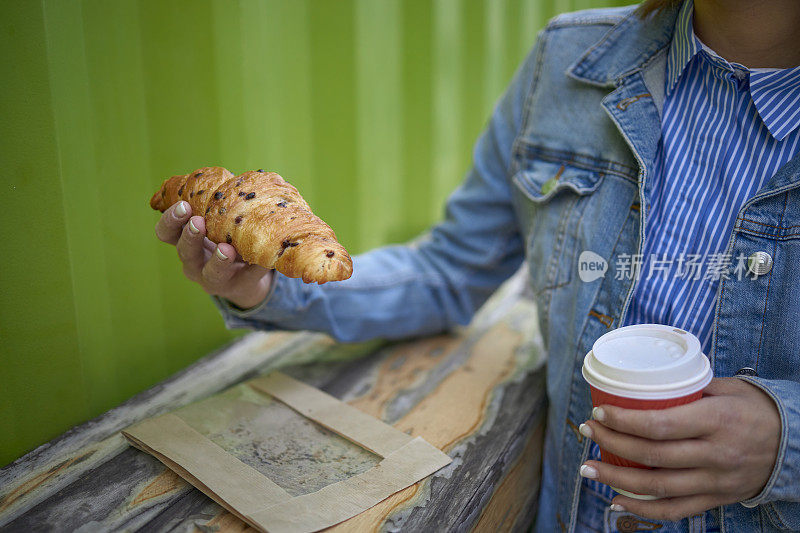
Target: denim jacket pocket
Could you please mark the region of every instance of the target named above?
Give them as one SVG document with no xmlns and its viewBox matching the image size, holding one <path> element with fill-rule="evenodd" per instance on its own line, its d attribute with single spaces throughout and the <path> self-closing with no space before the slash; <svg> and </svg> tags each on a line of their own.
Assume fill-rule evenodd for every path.
<svg viewBox="0 0 800 533">
<path fill-rule="evenodd" d="M 515 209 L 525 235 L 526 251 L 533 289 L 538 294 L 570 283 L 579 252 L 577 236 L 586 204 L 602 182 L 604 175 L 602 171 L 577 166 L 568 159 L 563 161 L 526 158 L 518 164 L 518 170 L 512 179 Z"/>
</svg>

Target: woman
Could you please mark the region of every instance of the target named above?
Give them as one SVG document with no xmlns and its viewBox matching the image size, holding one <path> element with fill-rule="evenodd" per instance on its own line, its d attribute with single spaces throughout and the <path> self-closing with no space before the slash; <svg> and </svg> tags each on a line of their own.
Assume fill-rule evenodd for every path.
<svg viewBox="0 0 800 533">
<path fill-rule="evenodd" d="M 413 245 L 381 248 L 355 258 L 354 277 L 344 282 L 315 287 L 241 263 L 231 245 L 220 243 L 213 254 L 204 249 L 205 224 L 183 202 L 166 211 L 155 229 L 161 240 L 176 245 L 187 275 L 214 296 L 228 327 L 317 329 L 346 341 L 427 334 L 468 322 L 475 309 L 526 259 L 547 347 L 549 408 L 537 531 L 580 530 L 740 531 L 800 528 L 800 283 L 800 157 L 800 3 L 792 0 L 770 2 L 691 0 L 684 2 L 647 2 L 640 7 L 585 11 L 556 17 L 544 30 L 496 108 L 476 147 L 474 166 L 448 201 L 446 219 Z M 634 411 L 605 406 L 594 413 L 579 370 L 581 358 L 599 336 L 613 328 L 634 323 L 669 323 L 699 336 L 717 376 L 701 401 L 661 411 Z M 577 273 L 578 256 L 589 250 L 611 265 L 607 275 L 585 282 Z M 597 444 L 614 453 L 656 467 L 652 471 L 618 467 L 598 462 Z M 613 493 L 607 485 L 660 496 L 658 501 L 637 500 Z"/>
</svg>

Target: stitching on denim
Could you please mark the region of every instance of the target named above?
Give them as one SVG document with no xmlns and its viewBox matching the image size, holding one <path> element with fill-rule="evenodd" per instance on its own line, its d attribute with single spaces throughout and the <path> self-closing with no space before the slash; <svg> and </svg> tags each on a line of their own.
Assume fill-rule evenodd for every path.
<svg viewBox="0 0 800 533">
<path fill-rule="evenodd" d="M 800 232 L 782 236 L 774 234 L 775 233 L 760 232 L 739 227 L 738 231 L 741 233 L 766 237 L 770 238 L 776 241 L 783 241 L 794 240 L 800 237 Z"/>
<path fill-rule="evenodd" d="M 763 337 L 767 311 L 767 306 L 769 302 L 772 276 L 774 269 L 770 269 L 768 284 L 765 297 L 764 308 L 762 316 L 762 323 L 756 360 L 754 369 L 757 371 L 761 352 L 763 345 Z M 788 194 L 784 196 L 784 203 L 779 222 L 781 224 L 785 215 L 787 204 Z M 775 256 L 777 244 L 773 243 L 772 255 Z"/>
<path fill-rule="evenodd" d="M 618 80 L 623 80 L 623 79 L 634 75 L 645 70 L 648 66 L 658 58 L 661 53 L 668 49 L 671 44 L 671 39 L 669 39 L 666 44 L 657 49 L 653 50 L 652 54 L 643 62 L 637 66 L 628 71 L 624 72 L 619 76 Z"/>
<path fill-rule="evenodd" d="M 598 25 L 608 25 L 613 26 L 617 24 L 623 19 L 625 15 L 606 15 L 583 13 L 565 13 L 554 17 L 548 21 L 547 28 L 558 29 L 567 28 L 575 26 Z"/>
<path fill-rule="evenodd" d="M 562 212 L 556 229 L 555 240 L 552 253 L 547 263 L 545 275 L 544 286 L 538 292 L 543 298 L 543 303 L 542 307 L 544 312 L 543 314 L 548 317 L 549 323 L 549 308 L 552 297 L 550 290 L 552 285 L 556 283 L 554 276 L 557 275 L 557 267 L 561 244 L 561 229 L 563 222 L 567 217 L 566 214 L 569 208 L 565 208 Z"/>
<path fill-rule="evenodd" d="M 711 361 L 710 361 L 712 370 L 714 369 L 719 339 L 718 331 L 719 329 L 720 312 L 722 307 L 723 298 L 725 293 L 725 285 L 727 278 L 723 277 L 720 284 L 719 293 L 717 300 L 717 304 L 715 307 L 715 316 L 713 324 L 713 331 L 712 336 L 713 340 L 711 353 L 710 355 Z"/>
<path fill-rule="evenodd" d="M 544 312 L 540 314 L 540 319 L 543 315 L 549 328 L 549 309 L 554 290 L 547 290 L 543 296 L 543 300 L 542 307 Z M 572 508 L 575 507 L 574 502 L 577 495 L 578 483 L 576 482 L 575 492 L 572 497 L 573 503 L 571 506 L 569 521 L 570 521 L 570 528 L 572 528 L 575 517 Z M 563 452 L 565 447 L 561 446 L 557 460 L 558 470 L 559 472 L 563 471 L 563 466 L 564 456 Z M 575 379 L 570 379 L 569 391 L 567 398 L 571 398 Z M 566 437 L 567 427 L 565 423 L 561 437 L 562 443 Z M 585 450 L 584 451 L 588 449 L 588 441 L 584 445 Z M 571 211 L 574 205 L 564 211 Z M 568 399 L 569 405 L 572 405 Z"/>
<path fill-rule="evenodd" d="M 572 496 L 572 500 L 570 503 L 570 527 L 573 531 L 577 521 L 577 513 L 579 506 L 581 489 L 583 485 L 581 476 L 576 472 L 572 477 L 574 485 Z M 588 459 L 590 445 L 591 443 L 589 439 L 585 439 L 581 453 L 579 462 L 582 463 Z M 559 468 L 561 465 L 561 461 L 559 461 Z"/>
<path fill-rule="evenodd" d="M 619 244 L 621 236 L 624 232 L 627 221 L 633 219 L 633 224 L 635 224 L 637 220 L 637 216 L 632 213 L 634 212 L 629 210 L 627 215 L 626 220 L 623 224 L 621 229 L 617 236 L 617 237 L 612 248 L 612 253 L 610 259 L 613 258 L 613 253 L 617 248 Z M 614 318 L 617 322 L 617 324 L 622 324 L 622 308 L 619 315 Z M 623 308 L 624 306 L 624 298 L 627 297 L 622 294 L 627 295 L 628 290 L 620 295 L 623 300 Z M 635 283 L 635 279 L 631 279 L 631 284 Z"/>
<path fill-rule="evenodd" d="M 550 285 L 539 290 L 536 294 L 538 296 L 542 295 L 546 292 L 550 292 L 568 285 L 573 281 L 571 279 L 566 281 L 554 284 L 555 285 Z"/>
<path fill-rule="evenodd" d="M 767 309 L 769 301 L 770 292 L 772 276 L 772 270 L 770 270 L 767 288 L 764 301 L 764 306 L 762 314 L 761 332 L 760 333 L 759 342 L 756 354 L 755 370 L 758 371 L 758 365 L 763 344 L 763 339 Z M 774 254 L 774 247 L 773 252 Z"/>
<path fill-rule="evenodd" d="M 755 224 L 768 227 L 779 229 L 800 228 L 800 225 L 783 226 L 779 226 L 767 224 L 755 221 L 751 219 L 741 217 L 737 220 L 749 222 Z"/>
<path fill-rule="evenodd" d="M 569 275 L 565 281 L 559 283 L 545 284 L 547 285 L 535 293 L 540 296 L 546 291 L 551 291 L 568 285 L 572 280 L 572 270 L 576 265 L 574 258 L 577 251 L 573 245 L 573 253 L 572 257 L 566 260 L 567 264 L 566 266 L 569 270 Z M 580 227 L 586 211 L 586 206 L 583 206 L 583 209 L 580 209 L 580 214 L 575 224 L 569 225 L 577 231 Z M 581 202 L 581 198 L 576 196 L 570 209 L 570 214 Z M 552 293 L 546 300 L 548 310 Z M 564 240 L 566 240 L 566 229 L 565 227 L 564 236 Z M 577 235 L 574 235 L 575 240 L 577 241 Z"/>
<path fill-rule="evenodd" d="M 622 164 L 605 160 L 595 159 L 595 161 L 601 161 L 607 163 L 607 165 L 601 166 L 583 162 L 575 159 L 576 156 L 581 157 L 588 157 L 581 154 L 577 154 L 564 152 L 562 157 L 549 155 L 539 152 L 520 154 L 520 157 L 526 156 L 550 163 L 561 164 L 575 168 L 596 172 L 599 174 L 597 182 L 604 174 L 612 174 L 623 178 L 633 183 L 636 183 L 634 173 L 628 173 L 623 170 L 618 170 L 612 167 L 618 165 L 628 167 Z"/>
<path fill-rule="evenodd" d="M 577 265 L 575 258 L 575 254 L 577 254 L 577 249 L 573 245 L 571 248 L 573 252 L 571 257 L 562 262 L 566 262 L 566 268 L 568 268 L 568 276 L 565 281 L 548 285 L 540 290 L 537 294 L 541 294 L 547 291 L 551 291 L 551 292 L 546 301 L 548 310 L 550 301 L 552 298 L 552 292 L 556 289 L 569 285 L 571 283 L 573 270 Z M 576 235 L 572 235 L 577 244 L 577 232 L 581 224 L 586 211 L 586 206 L 583 206 L 583 209 L 580 209 L 580 215 L 575 224 L 571 224 L 570 226 L 575 229 Z M 576 207 L 581 203 L 581 198 L 577 196 L 574 200 L 570 211 L 574 211 Z M 566 227 L 565 230 L 563 240 L 566 240 Z"/>
<path fill-rule="evenodd" d="M 614 173 L 627 178 L 635 179 L 638 172 L 638 168 L 622 163 L 577 152 L 572 152 L 545 147 L 531 142 L 526 139 L 521 139 L 518 148 L 519 156 L 525 155 L 556 163 L 564 164 L 575 167 L 590 170 Z"/>
<path fill-rule="evenodd" d="M 558 268 L 563 250 L 565 237 L 568 224 L 567 223 L 570 217 L 572 209 L 574 209 L 576 198 L 570 198 L 570 200 L 563 210 L 557 228 L 555 246 L 548 270 L 547 280 L 548 284 L 555 284 L 558 276 Z M 550 300 L 548 297 L 548 305 Z M 547 311 L 549 312 L 549 304 Z"/>
<path fill-rule="evenodd" d="M 568 71 L 569 76 L 584 81 L 596 82 L 593 84 L 603 86 L 614 85 L 619 86 L 624 79 L 644 70 L 671 45 L 672 37 L 672 31 L 670 28 L 669 35 L 664 38 L 664 44 L 657 48 L 643 52 L 638 56 L 642 59 L 636 62 L 636 66 L 617 75 L 616 79 L 612 80 L 608 79 L 604 80 L 600 80 L 597 78 L 591 78 L 586 75 L 587 69 L 582 69 L 579 71 L 576 67 L 575 72 Z M 589 56 L 588 52 L 573 64 L 577 66 Z M 633 11 L 629 16 L 619 22 L 618 27 L 622 27 L 623 23 L 627 23 L 627 19 L 637 11 Z M 574 75 L 583 76 L 583 79 Z M 610 30 L 607 35 L 613 33 Z"/>
<path fill-rule="evenodd" d="M 603 80 L 596 77 L 588 77 L 588 69 L 580 66 L 591 56 L 604 51 L 614 42 L 610 42 L 614 29 L 620 30 L 631 23 L 631 19 L 635 12 L 635 10 L 629 13 L 618 21 L 611 30 L 610 30 L 596 43 L 591 47 L 574 63 L 575 68 L 570 68 L 569 72 L 582 76 L 586 79 L 603 83 L 608 83 L 612 80 L 607 79 Z"/>
<path fill-rule="evenodd" d="M 778 475 L 783 466 L 788 445 L 787 440 L 788 440 L 787 415 L 782 400 L 767 387 L 763 385 L 755 378 L 748 376 L 736 375 L 735 378 L 744 380 L 756 386 L 767 394 L 777 406 L 781 420 L 781 433 L 778 453 L 776 463 L 766 485 L 759 494 L 744 502 L 757 501 L 770 493 L 777 481 Z"/>
<path fill-rule="evenodd" d="M 582 188 L 575 185 L 569 181 L 561 181 L 550 191 L 542 196 L 541 191 L 535 188 L 536 183 L 532 180 L 522 178 L 518 173 L 512 180 L 512 181 L 523 193 L 529 200 L 538 204 L 542 204 L 547 202 L 556 196 L 560 191 L 569 190 L 580 196 L 585 196 L 595 191 L 599 184 L 601 177 L 596 181 L 594 186 L 589 188 Z"/>
<path fill-rule="evenodd" d="M 744 233 L 761 236 L 770 237 L 781 241 L 794 239 L 800 237 L 800 231 L 786 231 L 795 228 L 800 228 L 800 225 L 783 226 L 783 225 L 778 226 L 759 222 L 741 216 L 736 218 L 736 229 Z M 780 230 L 776 232 L 766 232 L 744 227 L 742 222 L 746 222 L 760 226 L 767 227 Z M 780 220 L 782 220 L 786 209 L 785 206 Z M 785 204 L 789 201 L 787 197 L 784 202 Z"/>
<path fill-rule="evenodd" d="M 739 213 L 745 213 L 750 206 L 756 202 L 763 199 L 772 197 L 787 191 L 800 187 L 800 181 L 798 181 L 781 186 L 774 190 L 769 190 L 756 195 L 748 199 L 740 209 Z"/>
<path fill-rule="evenodd" d="M 544 286 L 534 293 L 538 297 L 542 297 L 546 291 L 551 291 L 567 285 L 571 282 L 572 278 L 570 269 L 567 279 L 565 281 L 557 283 L 553 279 L 553 282 L 548 282 L 551 277 L 556 277 L 558 275 L 552 276 L 548 273 Z M 584 206 L 576 223 L 571 225 L 566 224 L 563 231 L 557 231 L 556 236 L 562 235 L 561 242 L 566 240 L 568 225 L 577 229 L 581 223 L 586 210 Z M 580 202 L 581 197 L 576 197 L 572 199 L 572 205 L 567 207 L 562 213 L 562 219 L 566 222 L 567 219 L 571 218 L 573 211 Z M 553 294 L 549 294 L 543 300 L 543 308 L 549 311 L 549 305 Z M 555 247 L 553 260 L 556 264 L 564 262 L 559 260 L 560 255 L 556 255 L 560 246 Z M 567 259 L 567 268 L 571 269 L 574 263 L 573 259 Z M 560 219 L 558 229 L 560 230 L 562 224 Z M 532 201 L 538 201 L 538 199 L 531 198 Z M 530 243 L 526 240 L 526 247 Z M 524 185 L 519 183 L 520 187 Z M 533 232 L 531 232 L 531 237 L 533 236 Z M 531 197 L 526 193 L 529 198 Z"/>
<path fill-rule="evenodd" d="M 581 481 L 576 480 L 572 496 L 572 502 L 570 505 L 570 527 L 572 529 L 577 518 L 577 505 L 579 497 Z M 577 338 L 576 349 L 579 348 L 580 339 L 583 339 L 589 326 L 588 316 L 584 320 Z M 569 382 L 569 389 L 567 395 L 568 406 L 572 405 L 571 401 L 576 380 L 573 375 Z M 562 445 L 557 461 L 558 472 L 563 472 L 563 460 L 564 462 L 563 451 L 566 447 Z M 587 440 L 582 451 L 582 461 L 588 456 L 589 443 Z M 573 369 L 582 354 L 578 353 L 573 355 L 572 361 Z M 618 234 L 613 250 L 618 245 L 620 237 L 624 230 L 625 224 Z M 566 425 L 561 437 L 562 443 L 566 437 Z M 599 288 L 596 294 L 600 293 Z"/>
<path fill-rule="evenodd" d="M 716 301 L 714 313 L 714 319 L 712 327 L 712 348 L 709 357 L 712 371 L 714 368 L 719 345 L 719 325 L 722 314 L 723 303 L 725 296 L 725 290 L 727 278 L 723 277 L 719 286 Z M 737 214 L 733 229 L 726 245 L 725 253 L 729 255 L 733 250 L 737 240 L 738 234 L 742 232 L 740 220 L 743 216 L 742 213 L 746 212 L 747 201 L 744 206 L 742 206 Z M 724 528 L 724 522 L 721 510 L 720 519 L 721 528 Z"/>
<path fill-rule="evenodd" d="M 527 129 L 533 101 L 541 73 L 543 62 L 544 54 L 550 34 L 547 27 L 539 33 L 535 46 L 536 52 L 534 68 L 533 74 L 530 85 L 525 96 L 523 107 L 523 119 L 519 130 L 517 136 L 512 144 L 511 152 L 512 158 L 511 166 L 514 167 L 514 156 L 517 152 L 520 141 L 523 137 L 522 133 Z"/>
<path fill-rule="evenodd" d="M 556 246 L 551 261 L 551 269 L 555 272 L 548 272 L 548 286 L 557 285 L 558 272 L 561 261 L 561 256 L 564 251 L 567 230 L 569 226 L 568 222 L 576 205 L 579 201 L 579 197 L 573 197 L 567 207 L 563 210 L 561 219 L 558 225 Z M 552 291 L 546 299 L 546 312 L 549 313 L 549 306 L 552 299 Z M 572 279 L 569 271 L 567 280 Z"/>
<path fill-rule="evenodd" d="M 611 501 L 607 496 L 596 491 L 592 488 L 587 485 L 581 488 L 582 491 L 590 492 L 592 495 L 596 497 L 609 504 L 610 504 Z"/>
<path fill-rule="evenodd" d="M 790 528 L 788 524 L 782 515 L 773 502 L 768 502 L 759 506 L 765 515 L 766 514 L 768 519 L 777 527 L 781 529 L 789 530 Z M 762 523 L 762 530 L 763 528 L 763 521 Z"/>
<path fill-rule="evenodd" d="M 620 20 L 610 17 L 606 18 L 602 17 L 590 18 L 592 17 L 580 18 L 571 18 L 564 20 L 559 20 L 558 16 L 547 25 L 548 29 L 553 30 L 567 29 L 575 27 L 596 26 L 615 26 Z"/>
</svg>

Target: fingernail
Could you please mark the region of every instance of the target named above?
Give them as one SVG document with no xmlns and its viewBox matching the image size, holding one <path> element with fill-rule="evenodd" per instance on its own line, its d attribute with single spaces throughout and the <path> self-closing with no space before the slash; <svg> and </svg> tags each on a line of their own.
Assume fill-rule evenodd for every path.
<svg viewBox="0 0 800 533">
<path fill-rule="evenodd" d="M 621 505 L 614 503 L 615 504 L 611 504 L 610 507 L 611 511 L 620 512 L 624 512 L 626 509 Z"/>
<path fill-rule="evenodd" d="M 178 203 L 178 204 L 174 211 L 177 217 L 182 217 L 186 215 L 187 213 L 186 202 L 182 201 Z"/>
<path fill-rule="evenodd" d="M 588 438 L 592 438 L 593 433 L 591 427 L 584 423 L 581 423 L 579 427 L 579 432 L 583 435 Z"/>
<path fill-rule="evenodd" d="M 599 474 L 595 468 L 585 464 L 579 468 L 579 472 L 582 477 L 592 479 L 596 479 Z"/>
<path fill-rule="evenodd" d="M 199 229 L 194 225 L 191 219 L 190 218 L 189 225 L 189 229 L 193 234 L 197 234 L 199 233 Z"/>
<path fill-rule="evenodd" d="M 604 410 L 600 407 L 594 407 L 592 411 L 592 417 L 596 420 L 601 422 L 605 420 L 605 414 Z"/>
<path fill-rule="evenodd" d="M 226 260 L 229 258 L 223 254 L 218 245 L 215 252 L 217 255 L 221 260 Z"/>
</svg>

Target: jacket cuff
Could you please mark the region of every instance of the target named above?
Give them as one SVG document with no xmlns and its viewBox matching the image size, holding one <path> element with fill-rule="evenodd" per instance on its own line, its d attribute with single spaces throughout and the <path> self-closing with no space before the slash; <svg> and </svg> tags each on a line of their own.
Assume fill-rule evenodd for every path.
<svg viewBox="0 0 800 533">
<path fill-rule="evenodd" d="M 779 447 L 776 462 L 770 477 L 762 491 L 755 497 L 739 502 L 746 507 L 752 507 L 775 501 L 788 501 L 799 502 L 800 498 L 797 487 L 800 476 L 800 383 L 784 380 L 771 380 L 748 376 L 735 376 L 758 387 L 771 397 L 778 409 L 781 421 L 781 429 Z"/>
<path fill-rule="evenodd" d="M 292 308 L 289 295 L 292 291 L 288 287 L 292 280 L 275 271 L 271 283 L 269 291 L 262 302 L 255 306 L 247 309 L 243 309 L 226 299 L 218 296 L 210 296 L 220 312 L 227 329 L 256 329 L 264 331 L 269 331 L 280 329 L 277 325 L 269 323 L 280 319 L 284 319 L 295 314 L 295 310 Z"/>
</svg>

